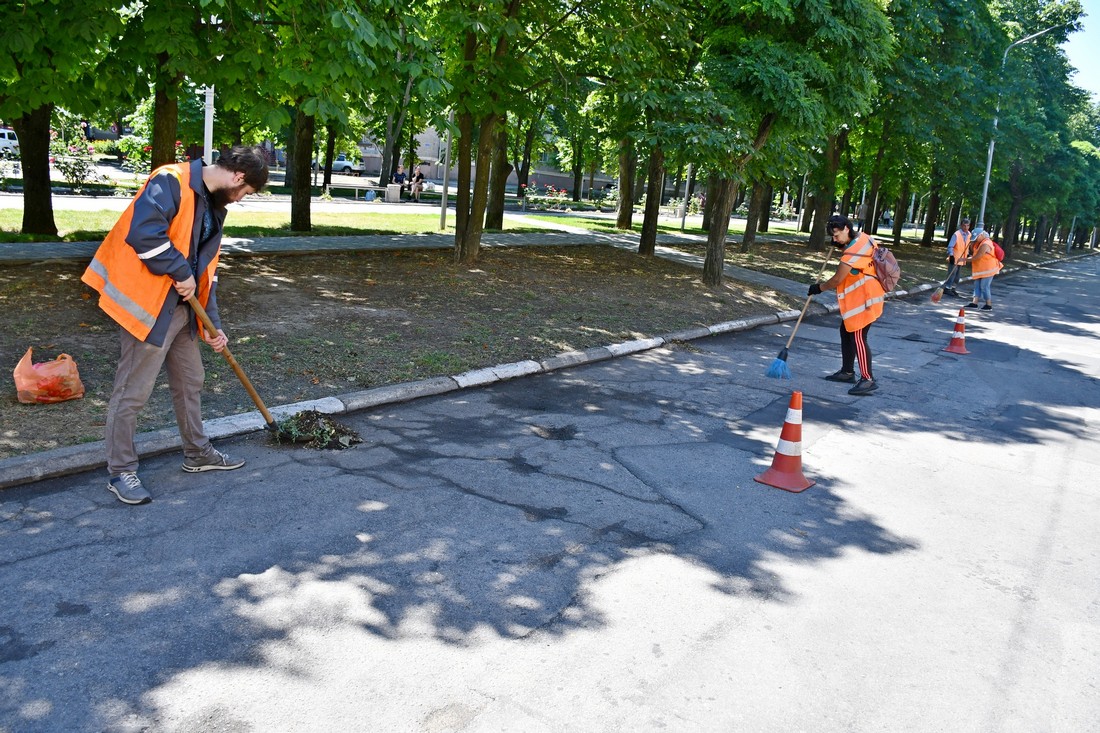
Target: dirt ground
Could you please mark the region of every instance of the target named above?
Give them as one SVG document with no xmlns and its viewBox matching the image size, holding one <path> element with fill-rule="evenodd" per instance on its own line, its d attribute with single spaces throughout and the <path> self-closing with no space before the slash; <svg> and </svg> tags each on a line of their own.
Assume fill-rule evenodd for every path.
<svg viewBox="0 0 1100 733">
<path fill-rule="evenodd" d="M 232 351 L 267 405 L 274 406 L 393 384 L 656 335 L 777 310 L 801 307 L 801 303 L 733 280 L 716 292 L 701 284 L 698 270 L 604 246 L 485 249 L 476 267 L 454 265 L 450 251 L 353 253 L 317 256 L 223 257 L 219 273 L 219 306 Z M 118 351 L 117 327 L 97 308 L 92 292 L 79 281 L 83 266 L 70 262 L 0 267 L 0 300 L 7 324 L 0 332 L 0 360 L 10 372 L 29 346 L 34 347 L 34 362 L 48 361 L 65 352 L 76 360 L 86 392 L 83 399 L 43 405 L 18 404 L 13 380 L 0 398 L 0 458 L 101 439 Z M 256 409 L 225 359 L 203 346 L 207 370 L 203 413 L 207 419 Z M 164 375 L 140 419 L 139 430 L 175 425 Z"/>
</svg>

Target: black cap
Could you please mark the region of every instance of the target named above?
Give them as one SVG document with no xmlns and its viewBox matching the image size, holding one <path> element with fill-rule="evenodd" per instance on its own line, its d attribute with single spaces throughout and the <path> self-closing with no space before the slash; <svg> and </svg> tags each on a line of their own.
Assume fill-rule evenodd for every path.
<svg viewBox="0 0 1100 733">
<path fill-rule="evenodd" d="M 830 233 L 838 229 L 849 228 L 847 229 L 855 230 L 850 220 L 846 217 L 838 214 L 834 214 L 827 219 L 826 230 Z"/>
</svg>

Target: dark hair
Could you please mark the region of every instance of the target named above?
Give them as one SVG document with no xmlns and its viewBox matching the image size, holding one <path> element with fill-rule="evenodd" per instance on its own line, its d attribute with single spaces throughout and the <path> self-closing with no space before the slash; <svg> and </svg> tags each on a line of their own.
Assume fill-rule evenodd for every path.
<svg viewBox="0 0 1100 733">
<path fill-rule="evenodd" d="M 257 146 L 235 146 L 221 155 L 215 164 L 230 171 L 243 173 L 245 183 L 256 191 L 262 190 L 268 181 L 269 172 L 265 150 Z"/>
<path fill-rule="evenodd" d="M 849 230 L 849 234 L 854 235 L 854 228 L 851 221 L 846 217 L 838 214 L 834 214 L 827 220 L 826 227 L 826 231 L 830 236 L 836 230 L 846 228 Z"/>
</svg>

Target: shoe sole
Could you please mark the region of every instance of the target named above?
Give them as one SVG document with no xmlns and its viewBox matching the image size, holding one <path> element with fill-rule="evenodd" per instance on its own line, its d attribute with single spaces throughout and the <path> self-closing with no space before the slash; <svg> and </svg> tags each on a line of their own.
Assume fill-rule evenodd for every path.
<svg viewBox="0 0 1100 733">
<path fill-rule="evenodd" d="M 870 395 L 877 390 L 877 387 L 856 391 L 849 391 L 848 394 L 855 396 L 866 396 Z"/>
<path fill-rule="evenodd" d="M 139 500 L 131 500 L 126 498 L 112 485 L 108 483 L 108 490 L 115 495 L 118 500 L 128 505 L 141 505 L 149 503 L 152 501 L 152 497 L 145 497 Z"/>
<path fill-rule="evenodd" d="M 194 467 L 186 465 L 187 464 L 182 465 L 182 470 L 191 473 L 195 473 L 216 470 L 224 471 L 231 470 L 235 470 L 244 466 L 246 464 L 242 463 L 234 465 L 206 465 Z"/>
</svg>

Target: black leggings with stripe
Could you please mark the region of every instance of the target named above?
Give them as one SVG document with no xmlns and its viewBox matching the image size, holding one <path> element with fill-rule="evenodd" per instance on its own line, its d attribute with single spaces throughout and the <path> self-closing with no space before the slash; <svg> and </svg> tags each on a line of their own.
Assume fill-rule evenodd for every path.
<svg viewBox="0 0 1100 733">
<path fill-rule="evenodd" d="M 856 360 L 858 360 L 860 374 L 865 379 L 873 380 L 872 365 L 872 355 L 867 340 L 867 336 L 871 323 L 858 331 L 848 332 L 842 322 L 840 328 L 842 355 L 842 372 L 853 372 Z"/>
</svg>

